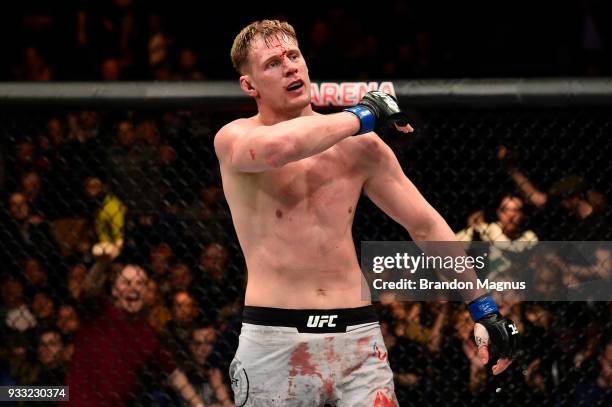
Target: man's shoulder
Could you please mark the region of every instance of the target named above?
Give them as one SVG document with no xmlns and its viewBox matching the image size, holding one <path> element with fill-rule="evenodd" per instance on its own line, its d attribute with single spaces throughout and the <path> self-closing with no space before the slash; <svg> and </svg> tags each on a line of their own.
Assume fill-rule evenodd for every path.
<svg viewBox="0 0 612 407">
<path fill-rule="evenodd" d="M 218 156 L 223 155 L 232 143 L 235 138 L 240 136 L 257 126 L 257 121 L 252 117 L 247 118 L 240 118 L 226 124 L 216 133 L 214 140 L 214 145 Z"/>
<path fill-rule="evenodd" d="M 215 142 L 219 139 L 224 139 L 241 135 L 250 130 L 260 125 L 261 125 L 259 121 L 256 116 L 245 118 L 240 118 L 232 121 L 226 124 L 216 133 L 215 138 Z"/>
</svg>

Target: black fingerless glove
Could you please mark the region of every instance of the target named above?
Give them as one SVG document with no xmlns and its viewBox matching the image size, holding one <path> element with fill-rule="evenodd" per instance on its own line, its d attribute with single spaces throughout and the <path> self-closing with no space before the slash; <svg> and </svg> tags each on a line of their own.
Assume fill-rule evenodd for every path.
<svg viewBox="0 0 612 407">
<path fill-rule="evenodd" d="M 343 110 L 353 113 L 360 119 L 361 125 L 358 135 L 374 131 L 381 133 L 390 128 L 395 124 L 399 126 L 407 126 L 408 120 L 406 114 L 401 111 L 394 97 L 386 93 L 378 91 L 371 91 L 366 93 L 358 104 Z"/>
<path fill-rule="evenodd" d="M 501 316 L 493 299 L 489 296 L 482 296 L 473 301 L 468 304 L 468 309 L 474 321 L 484 326 L 488 333 L 490 342 L 496 347 L 502 357 L 511 358 L 517 352 L 519 332 L 512 320 Z"/>
</svg>

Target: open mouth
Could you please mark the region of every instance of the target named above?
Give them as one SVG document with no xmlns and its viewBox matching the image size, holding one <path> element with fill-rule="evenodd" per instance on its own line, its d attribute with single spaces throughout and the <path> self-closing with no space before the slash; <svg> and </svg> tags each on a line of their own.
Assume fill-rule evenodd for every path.
<svg viewBox="0 0 612 407">
<path fill-rule="evenodd" d="M 126 298 L 127 302 L 133 304 L 139 301 L 140 299 L 140 295 L 136 293 L 131 293 L 126 296 Z"/>
<path fill-rule="evenodd" d="M 299 80 L 291 83 L 289 85 L 286 89 L 288 90 L 286 91 L 293 91 L 299 89 L 304 85 L 303 81 Z"/>
</svg>

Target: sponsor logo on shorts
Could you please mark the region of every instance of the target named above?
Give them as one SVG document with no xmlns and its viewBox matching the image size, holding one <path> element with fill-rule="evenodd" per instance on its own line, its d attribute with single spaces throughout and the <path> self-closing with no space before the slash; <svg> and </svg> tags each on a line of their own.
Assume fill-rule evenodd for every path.
<svg viewBox="0 0 612 407">
<path fill-rule="evenodd" d="M 312 328 L 317 328 L 315 327 L 321 328 L 325 326 L 330 327 L 336 327 L 336 324 L 334 322 L 338 317 L 338 315 L 309 315 L 307 323 L 307 327 Z"/>
<path fill-rule="evenodd" d="M 231 364 L 229 370 L 231 382 L 231 386 L 234 394 L 234 402 L 237 407 L 241 407 L 245 405 L 248 399 L 249 391 L 249 381 L 246 372 L 241 363 L 238 359 L 234 359 Z"/>
<path fill-rule="evenodd" d="M 386 360 L 388 353 L 386 352 L 383 353 L 377 344 L 375 342 L 374 347 L 375 355 L 378 359 L 382 361 Z"/>
</svg>

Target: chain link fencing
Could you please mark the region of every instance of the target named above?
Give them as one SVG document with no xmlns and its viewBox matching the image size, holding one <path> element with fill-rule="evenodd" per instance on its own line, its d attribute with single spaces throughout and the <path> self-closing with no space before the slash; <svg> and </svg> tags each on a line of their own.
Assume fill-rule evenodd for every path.
<svg viewBox="0 0 612 407">
<path fill-rule="evenodd" d="M 29 105 L 0 108 L 0 182 L 1 202 L 0 255 L 2 289 L 0 343 L 0 385 L 60 385 L 71 382 L 70 398 L 89 392 L 125 392 L 109 405 L 121 405 L 122 396 L 132 405 L 185 405 L 181 393 L 167 384 L 174 367 L 180 367 L 207 403 L 227 403 L 231 385 L 227 372 L 237 345 L 246 271 L 223 192 L 213 144 L 214 133 L 225 123 L 254 111 L 250 107 L 207 104 L 177 108 L 173 103 L 129 108 L 64 106 L 33 101 Z M 507 195 L 520 199 L 520 233 L 530 230 L 541 240 L 610 240 L 608 197 L 612 196 L 611 111 L 607 106 L 447 106 L 409 106 L 415 134 L 386 137 L 408 176 L 455 231 L 468 240 L 497 240 L 483 225 L 492 225 L 503 216 L 500 204 Z M 496 377 L 474 357 L 471 323 L 462 304 L 433 302 L 385 302 L 377 304 L 400 405 L 609 405 L 612 396 L 610 303 L 604 302 L 546 302 L 502 303 L 502 307 L 523 333 L 522 352 L 508 372 Z M 361 240 L 408 240 L 410 235 L 363 197 L 356 211 L 353 231 L 357 249 Z M 124 264 L 137 264 L 146 271 L 147 279 L 122 274 Z M 79 384 L 78 377 L 88 369 L 99 370 L 96 384 Z M 112 331 L 131 325 L 129 341 Z M 127 287 L 117 288 L 122 277 Z M 106 263 L 103 273 L 95 266 Z"/>
</svg>

